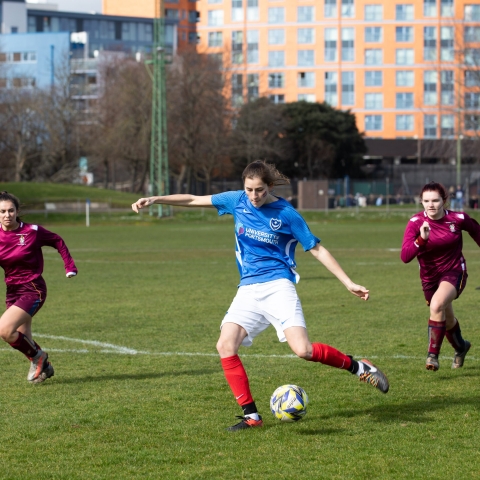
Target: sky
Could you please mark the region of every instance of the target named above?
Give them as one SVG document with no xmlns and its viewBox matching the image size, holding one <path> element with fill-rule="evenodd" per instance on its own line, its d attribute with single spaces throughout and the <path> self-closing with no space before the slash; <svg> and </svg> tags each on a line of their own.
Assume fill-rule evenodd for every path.
<svg viewBox="0 0 480 480">
<path fill-rule="evenodd" d="M 41 3 L 58 4 L 58 11 L 68 11 L 73 12 L 92 13 L 92 12 L 101 13 L 102 11 L 102 0 L 27 0 L 28 3 Z"/>
</svg>

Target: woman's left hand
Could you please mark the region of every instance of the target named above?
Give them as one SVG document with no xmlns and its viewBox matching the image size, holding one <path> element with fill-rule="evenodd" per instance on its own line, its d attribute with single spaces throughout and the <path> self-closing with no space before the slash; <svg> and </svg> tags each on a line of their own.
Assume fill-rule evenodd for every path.
<svg viewBox="0 0 480 480">
<path fill-rule="evenodd" d="M 367 289 L 363 286 L 355 284 L 352 284 L 348 289 L 351 293 L 360 298 L 363 300 L 367 301 L 369 297 L 369 290 Z"/>
</svg>

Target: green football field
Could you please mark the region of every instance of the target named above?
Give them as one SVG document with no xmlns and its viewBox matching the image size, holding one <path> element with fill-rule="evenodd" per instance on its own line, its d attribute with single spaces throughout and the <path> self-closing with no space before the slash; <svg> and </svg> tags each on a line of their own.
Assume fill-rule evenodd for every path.
<svg viewBox="0 0 480 480">
<path fill-rule="evenodd" d="M 311 340 L 326 343 L 358 358 L 367 357 L 383 369 L 390 379 L 390 391 L 386 396 L 349 373 L 295 358 L 286 344 L 279 344 L 273 327 L 257 338 L 252 347 L 240 350 L 265 427 L 233 433 L 225 431 L 241 413 L 224 378 L 215 348 L 221 320 L 234 295 L 237 283 L 232 218 L 167 219 L 154 222 L 138 217 L 86 227 L 56 223 L 50 227 L 64 237 L 79 267 L 79 277 L 67 281 L 61 259 L 54 249 L 44 249 L 48 301 L 34 320 L 35 338 L 50 355 L 56 375 L 42 385 L 30 385 L 26 380 L 28 364 L 21 354 L 1 344 L 0 422 L 0 479 L 293 479 L 409 479 L 414 478 L 477 479 L 480 471 L 479 434 L 480 327 L 479 322 L 480 250 L 466 234 L 464 251 L 469 269 L 468 287 L 454 306 L 465 336 L 473 345 L 463 369 L 451 370 L 453 350 L 445 340 L 439 372 L 425 371 L 428 311 L 421 291 L 416 261 L 405 266 L 398 257 L 408 213 L 386 216 L 307 215 L 311 228 L 355 282 L 365 285 L 372 293 L 368 303 L 355 298 L 310 254 L 297 247 L 298 270 L 302 278 L 298 286 Z M 306 417 L 295 425 L 277 421 L 269 411 L 269 397 L 276 388 L 290 382 L 305 388 L 310 400 Z"/>
</svg>

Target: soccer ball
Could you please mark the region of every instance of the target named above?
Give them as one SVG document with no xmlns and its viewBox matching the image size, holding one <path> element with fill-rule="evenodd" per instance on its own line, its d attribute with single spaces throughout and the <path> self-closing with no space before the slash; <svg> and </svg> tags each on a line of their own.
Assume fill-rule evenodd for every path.
<svg viewBox="0 0 480 480">
<path fill-rule="evenodd" d="M 305 391 L 301 387 L 294 385 L 284 385 L 277 388 L 272 395 L 270 399 L 270 408 L 273 415 L 278 419 L 285 422 L 296 422 L 305 416 L 308 402 L 308 397 Z"/>
</svg>

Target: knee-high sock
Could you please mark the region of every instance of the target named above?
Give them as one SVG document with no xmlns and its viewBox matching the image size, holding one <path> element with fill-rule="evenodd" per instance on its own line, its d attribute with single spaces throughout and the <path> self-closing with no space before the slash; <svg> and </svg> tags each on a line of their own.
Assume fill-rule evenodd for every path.
<svg viewBox="0 0 480 480">
<path fill-rule="evenodd" d="M 247 375 L 242 363 L 238 355 L 234 355 L 234 356 L 223 358 L 221 360 L 222 367 L 227 381 L 233 393 L 238 404 L 242 406 L 253 403 L 254 401 L 250 391 L 249 383 Z"/>
<path fill-rule="evenodd" d="M 30 359 L 36 355 L 40 349 L 38 345 L 34 342 L 29 339 L 21 332 L 16 332 L 18 333 L 18 337 L 16 341 L 10 344 L 12 348 L 16 349 L 22 353 L 28 358 Z"/>
<path fill-rule="evenodd" d="M 454 349 L 458 352 L 463 352 L 465 348 L 465 341 L 462 336 L 460 326 L 457 318 L 456 320 L 456 325 L 449 330 L 446 330 L 446 335 L 447 339 Z"/>
<path fill-rule="evenodd" d="M 428 328 L 429 342 L 428 353 L 431 354 L 439 355 L 443 340 L 445 336 L 446 332 L 446 322 L 437 322 L 430 319 L 428 323 Z"/>
<path fill-rule="evenodd" d="M 349 356 L 346 355 L 334 348 L 328 345 L 319 343 L 312 343 L 312 356 L 309 361 L 317 362 L 337 368 L 348 370 L 351 366 L 352 360 Z"/>
</svg>

